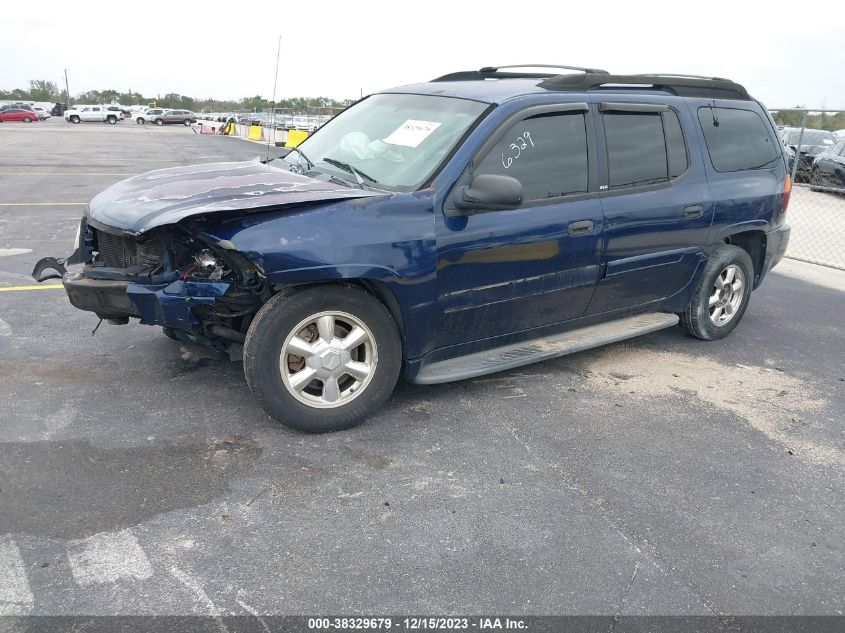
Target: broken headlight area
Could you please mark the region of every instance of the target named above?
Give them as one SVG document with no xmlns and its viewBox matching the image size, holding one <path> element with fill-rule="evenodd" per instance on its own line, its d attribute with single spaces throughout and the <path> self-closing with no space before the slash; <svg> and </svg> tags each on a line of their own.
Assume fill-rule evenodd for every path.
<svg viewBox="0 0 845 633">
<path fill-rule="evenodd" d="M 71 303 L 78 308 L 93 312 L 112 323 L 126 323 L 131 318 L 138 318 L 143 324 L 164 326 L 173 338 L 204 344 L 236 356 L 252 318 L 271 293 L 260 270 L 246 257 L 229 247 L 222 248 L 213 237 L 201 233 L 193 234 L 178 226 L 162 227 L 139 236 L 116 233 L 88 226 L 79 246 L 80 259 L 84 264 L 81 272 L 65 272 L 63 282 Z"/>
</svg>

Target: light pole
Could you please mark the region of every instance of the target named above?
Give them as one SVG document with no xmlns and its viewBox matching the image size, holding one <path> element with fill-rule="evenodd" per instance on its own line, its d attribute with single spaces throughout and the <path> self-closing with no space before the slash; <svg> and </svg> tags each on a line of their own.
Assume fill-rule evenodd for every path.
<svg viewBox="0 0 845 633">
<path fill-rule="evenodd" d="M 68 80 L 67 69 L 64 69 L 64 74 L 66 90 L 66 103 L 69 107 L 70 103 L 70 98 Z"/>
</svg>

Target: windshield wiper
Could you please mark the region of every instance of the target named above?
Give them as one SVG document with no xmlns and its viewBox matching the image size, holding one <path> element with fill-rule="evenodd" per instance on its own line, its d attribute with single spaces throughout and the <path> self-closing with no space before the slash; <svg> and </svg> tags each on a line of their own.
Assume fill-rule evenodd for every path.
<svg viewBox="0 0 845 633">
<path fill-rule="evenodd" d="M 321 161 L 342 169 L 353 175 L 355 177 L 358 184 L 363 189 L 365 184 L 366 179 L 374 184 L 378 184 L 378 181 L 360 170 L 345 162 L 325 156 Z"/>
<path fill-rule="evenodd" d="M 283 158 L 287 157 L 291 153 L 295 152 L 305 160 L 308 170 L 314 169 L 314 164 L 303 151 L 296 147 L 292 147 L 288 149 L 290 150 Z"/>
</svg>

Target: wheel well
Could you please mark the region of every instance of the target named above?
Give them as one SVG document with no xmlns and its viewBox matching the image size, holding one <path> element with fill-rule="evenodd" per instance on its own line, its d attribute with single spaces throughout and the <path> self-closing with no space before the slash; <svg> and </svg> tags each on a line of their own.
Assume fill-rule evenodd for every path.
<svg viewBox="0 0 845 633">
<path fill-rule="evenodd" d="M 725 243 L 737 246 L 744 249 L 749 255 L 752 261 L 754 268 L 754 288 L 759 284 L 764 264 L 766 249 L 766 234 L 762 231 L 748 231 L 729 236 L 725 239 Z"/>
<path fill-rule="evenodd" d="M 350 283 L 361 288 L 374 296 L 387 308 L 397 325 L 404 350 L 405 342 L 405 328 L 399 303 L 389 286 L 382 281 L 366 279 L 351 279 Z"/>
</svg>

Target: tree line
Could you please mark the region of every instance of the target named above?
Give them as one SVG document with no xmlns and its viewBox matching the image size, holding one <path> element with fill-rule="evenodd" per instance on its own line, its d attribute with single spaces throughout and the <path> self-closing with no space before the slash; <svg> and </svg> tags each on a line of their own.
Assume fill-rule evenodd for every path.
<svg viewBox="0 0 845 633">
<path fill-rule="evenodd" d="M 212 98 L 200 99 L 176 93 L 168 93 L 164 95 L 148 96 L 133 91 L 123 92 L 115 90 L 93 90 L 77 94 L 69 99 L 64 90 L 60 90 L 55 82 L 44 80 L 30 80 L 28 89 L 0 90 L 0 100 L 46 102 L 81 103 L 104 104 L 116 102 L 126 106 L 139 105 L 184 109 L 194 111 L 262 111 L 272 107 L 299 110 L 322 108 L 342 108 L 351 104 L 354 100 L 337 100 L 326 97 L 299 97 L 278 99 L 274 102 L 258 95 L 237 100 L 220 100 Z"/>
<path fill-rule="evenodd" d="M 840 112 L 836 113 L 815 113 L 809 112 L 807 119 L 806 128 L 833 131 L 845 129 L 845 113 Z M 800 127 L 803 119 L 804 113 L 798 110 L 782 110 L 771 113 L 777 125 L 782 125 L 796 127 Z"/>
</svg>

